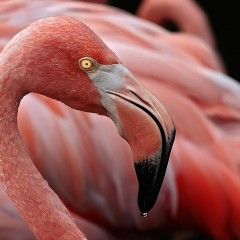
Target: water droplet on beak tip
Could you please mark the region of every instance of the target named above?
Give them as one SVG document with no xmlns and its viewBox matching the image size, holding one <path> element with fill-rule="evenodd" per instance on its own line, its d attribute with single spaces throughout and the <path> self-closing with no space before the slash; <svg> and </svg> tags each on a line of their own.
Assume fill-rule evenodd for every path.
<svg viewBox="0 0 240 240">
<path fill-rule="evenodd" d="M 147 213 L 145 213 L 141 212 L 141 216 L 146 217 L 147 217 Z"/>
</svg>

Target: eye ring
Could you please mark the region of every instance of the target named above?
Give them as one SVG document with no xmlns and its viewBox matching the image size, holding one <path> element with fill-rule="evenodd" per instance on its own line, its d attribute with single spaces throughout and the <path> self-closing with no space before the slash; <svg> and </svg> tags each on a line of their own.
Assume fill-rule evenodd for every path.
<svg viewBox="0 0 240 240">
<path fill-rule="evenodd" d="M 79 67 L 83 70 L 88 72 L 92 71 L 96 69 L 97 64 L 96 60 L 90 57 L 84 57 L 78 60 Z"/>
</svg>

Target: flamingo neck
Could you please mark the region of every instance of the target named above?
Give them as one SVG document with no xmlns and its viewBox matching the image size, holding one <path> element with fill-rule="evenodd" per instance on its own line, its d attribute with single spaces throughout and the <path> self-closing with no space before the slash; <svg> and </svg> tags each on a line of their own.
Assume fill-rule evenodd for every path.
<svg viewBox="0 0 240 240">
<path fill-rule="evenodd" d="M 86 239 L 76 226 L 69 212 L 58 197 L 50 188 L 47 183 L 42 177 L 32 162 L 25 149 L 22 139 L 18 130 L 17 121 L 17 113 L 19 104 L 23 96 L 17 88 L 14 88 L 14 83 L 11 84 L 10 80 L 1 76 L 2 71 L 0 65 L 0 99 L 1 103 L 0 108 L 0 180 L 9 197 L 15 205 L 21 215 L 35 234 L 38 239 L 68 239 L 72 240 L 78 239 L 82 240 Z"/>
</svg>

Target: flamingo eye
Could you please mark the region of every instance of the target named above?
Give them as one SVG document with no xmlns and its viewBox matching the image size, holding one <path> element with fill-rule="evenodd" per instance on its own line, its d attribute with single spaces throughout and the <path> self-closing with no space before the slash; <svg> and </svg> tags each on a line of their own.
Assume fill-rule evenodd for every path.
<svg viewBox="0 0 240 240">
<path fill-rule="evenodd" d="M 85 71 L 91 71 L 95 69 L 96 65 L 96 61 L 93 59 L 89 57 L 84 57 L 80 59 L 79 59 L 78 63 L 79 63 L 80 68 Z"/>
</svg>

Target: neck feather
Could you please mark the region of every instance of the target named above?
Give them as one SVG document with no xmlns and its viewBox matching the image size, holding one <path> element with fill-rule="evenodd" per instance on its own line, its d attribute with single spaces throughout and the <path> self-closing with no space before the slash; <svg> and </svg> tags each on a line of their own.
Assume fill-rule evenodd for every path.
<svg viewBox="0 0 240 240">
<path fill-rule="evenodd" d="M 20 102 L 24 94 L 20 92 L 19 84 L 17 84 L 16 79 L 12 82 L 3 75 L 4 71 L 0 65 L 0 99 L 1 103 L 0 108 L 0 179 L 6 192 L 15 205 L 21 215 L 25 220 L 38 239 L 86 239 L 76 226 L 70 214 L 56 194 L 51 190 L 47 183 L 42 177 L 32 162 L 26 151 L 17 126 L 17 113 Z"/>
</svg>

